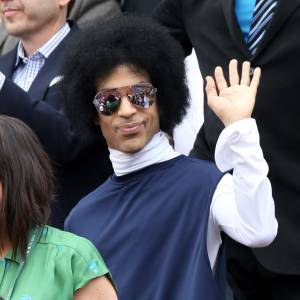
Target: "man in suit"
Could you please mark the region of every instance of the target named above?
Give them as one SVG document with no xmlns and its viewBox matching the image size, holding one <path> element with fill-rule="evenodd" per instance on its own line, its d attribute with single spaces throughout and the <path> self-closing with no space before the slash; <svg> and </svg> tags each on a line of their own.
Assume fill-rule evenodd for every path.
<svg viewBox="0 0 300 300">
<path fill-rule="evenodd" d="M 62 110 L 62 96 L 58 84 L 62 78 L 59 71 L 64 51 L 71 36 L 76 35 L 77 27 L 73 22 L 66 22 L 67 10 L 70 0 L 10 0 L 0 0 L 0 15 L 7 32 L 20 39 L 15 49 L 0 58 L 0 113 L 19 118 L 29 125 L 36 133 L 52 160 L 57 178 L 57 195 L 53 210 L 52 223 L 55 227 L 62 227 L 65 217 L 78 200 L 105 180 L 111 172 L 111 168 L 106 147 L 97 140 L 82 141 L 74 134 L 67 118 Z"/>
<path fill-rule="evenodd" d="M 68 10 L 68 19 L 73 20 L 80 26 L 84 25 L 97 18 L 104 19 L 113 17 L 120 13 L 120 7 L 119 3 L 115 0 L 73 0 L 70 4 Z M 18 41 L 16 37 L 9 35 L 5 29 L 2 23 L 0 21 L 0 54 L 4 54 L 8 52 L 14 48 Z"/>
<path fill-rule="evenodd" d="M 262 249 L 251 249 L 228 242 L 228 252 L 229 269 L 236 285 L 235 292 L 236 299 L 300 299 L 300 290 L 298 286 L 300 281 L 300 207 L 299 203 L 300 193 L 300 165 L 299 161 L 300 145 L 300 107 L 299 96 L 300 92 L 299 77 L 300 59 L 299 61 L 300 45 L 299 33 L 300 23 L 300 0 L 257 1 L 251 0 L 203 0 L 199 1 L 189 0 L 164 0 L 155 14 L 155 18 L 167 27 L 172 35 L 179 41 L 187 54 L 195 48 L 203 78 L 211 73 L 216 64 L 224 67 L 232 57 L 240 61 L 250 60 L 252 67 L 262 67 L 262 78 L 254 112 L 261 136 L 261 144 L 270 168 L 269 176 L 272 184 L 279 229 L 277 237 L 271 245 Z M 205 98 L 204 111 L 204 124 L 199 132 L 192 152 L 193 156 L 213 160 L 216 141 L 222 129 L 222 123 L 208 107 Z M 249 45 L 251 19 L 258 6 L 271 4 L 276 6 L 261 38 L 257 42 L 256 52 L 252 54 Z"/>
</svg>

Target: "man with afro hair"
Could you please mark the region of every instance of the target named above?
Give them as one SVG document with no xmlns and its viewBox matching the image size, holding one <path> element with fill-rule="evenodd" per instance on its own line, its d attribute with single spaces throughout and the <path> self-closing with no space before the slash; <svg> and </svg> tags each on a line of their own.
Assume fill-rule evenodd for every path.
<svg viewBox="0 0 300 300">
<path fill-rule="evenodd" d="M 65 109 L 78 133 L 85 137 L 102 134 L 107 142 L 114 173 L 106 182 L 79 202 L 65 221 L 65 229 L 90 239 L 102 253 L 112 273 L 121 299 L 171 300 L 222 300 L 225 296 L 225 264 L 221 233 L 223 231 L 241 243 L 257 247 L 267 246 L 276 236 L 277 226 L 270 182 L 267 177 L 268 167 L 259 144 L 259 137 L 255 121 L 251 117 L 260 76 L 260 69 L 255 69 L 253 77 L 250 81 L 250 62 L 243 62 L 241 76 L 237 70 L 237 60 L 232 60 L 229 65 L 229 83 L 225 80 L 221 67 L 216 67 L 214 77 L 207 77 L 206 90 L 210 105 L 226 127 L 220 135 L 215 155 L 217 166 L 213 163 L 186 157 L 175 152 L 169 144 L 166 132 L 171 132 L 184 116 L 188 102 L 188 95 L 185 81 L 184 56 L 177 44 L 161 27 L 144 19 L 123 17 L 101 25 L 89 29 L 74 41 L 64 67 Z M 224 172 L 233 169 L 233 175 Z"/>
</svg>

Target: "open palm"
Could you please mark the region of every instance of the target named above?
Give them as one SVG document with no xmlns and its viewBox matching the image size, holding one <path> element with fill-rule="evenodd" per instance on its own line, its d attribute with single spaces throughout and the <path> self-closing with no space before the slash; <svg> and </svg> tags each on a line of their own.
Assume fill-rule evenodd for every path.
<svg viewBox="0 0 300 300">
<path fill-rule="evenodd" d="M 261 73 L 259 67 L 254 70 L 253 78 L 250 81 L 250 62 L 243 62 L 241 80 L 238 73 L 236 60 L 231 60 L 229 64 L 229 85 L 226 81 L 221 67 L 216 67 L 214 78 L 210 76 L 206 77 L 207 84 L 206 89 L 208 104 L 214 112 L 221 120 L 226 127 L 235 122 L 242 119 L 251 117 L 252 112 L 254 107 L 257 90 Z"/>
</svg>

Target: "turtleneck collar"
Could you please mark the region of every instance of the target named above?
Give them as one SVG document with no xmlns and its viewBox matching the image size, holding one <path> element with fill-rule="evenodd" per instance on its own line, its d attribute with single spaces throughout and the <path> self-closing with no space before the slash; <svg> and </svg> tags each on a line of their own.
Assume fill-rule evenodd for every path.
<svg viewBox="0 0 300 300">
<path fill-rule="evenodd" d="M 172 159 L 180 155 L 179 153 L 175 152 L 171 145 L 170 145 L 167 137 L 165 133 L 160 131 L 156 133 L 145 147 L 139 151 L 133 154 L 129 154 L 121 152 L 117 150 L 109 148 L 110 154 L 110 158 L 114 171 L 117 176 L 122 176 L 139 170 L 151 165 Z"/>
</svg>

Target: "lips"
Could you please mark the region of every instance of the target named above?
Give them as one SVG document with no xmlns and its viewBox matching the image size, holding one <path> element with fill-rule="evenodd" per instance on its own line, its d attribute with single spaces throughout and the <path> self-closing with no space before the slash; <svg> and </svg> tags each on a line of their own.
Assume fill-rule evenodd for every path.
<svg viewBox="0 0 300 300">
<path fill-rule="evenodd" d="M 2 9 L 2 14 L 6 17 L 10 17 L 15 15 L 15 14 L 19 12 L 19 9 L 10 7 L 4 7 L 6 8 Z"/>
<path fill-rule="evenodd" d="M 117 127 L 120 132 L 125 135 L 129 135 L 138 133 L 140 129 L 144 126 L 144 122 L 130 122 L 132 123 L 128 123 L 120 125 Z"/>
</svg>

